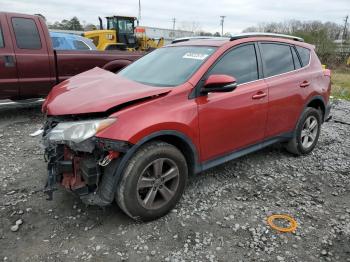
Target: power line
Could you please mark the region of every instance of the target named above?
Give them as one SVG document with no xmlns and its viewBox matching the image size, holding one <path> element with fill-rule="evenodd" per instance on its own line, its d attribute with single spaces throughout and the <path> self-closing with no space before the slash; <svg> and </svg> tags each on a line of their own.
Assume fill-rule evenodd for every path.
<svg viewBox="0 0 350 262">
<path fill-rule="evenodd" d="M 223 36 L 223 30 L 224 24 L 224 20 L 226 16 L 220 16 L 221 20 L 220 22 L 221 26 L 221 36 Z"/>
</svg>

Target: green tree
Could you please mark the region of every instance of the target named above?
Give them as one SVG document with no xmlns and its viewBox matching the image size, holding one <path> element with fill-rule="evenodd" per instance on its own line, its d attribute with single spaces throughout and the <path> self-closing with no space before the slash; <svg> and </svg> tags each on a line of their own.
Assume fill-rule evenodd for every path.
<svg viewBox="0 0 350 262">
<path fill-rule="evenodd" d="M 74 17 L 69 20 L 64 19 L 60 22 L 57 21 L 50 25 L 48 25 L 49 29 L 53 29 L 68 30 L 82 31 L 83 30 L 83 26 L 81 24 L 79 20 L 75 15 Z"/>
</svg>

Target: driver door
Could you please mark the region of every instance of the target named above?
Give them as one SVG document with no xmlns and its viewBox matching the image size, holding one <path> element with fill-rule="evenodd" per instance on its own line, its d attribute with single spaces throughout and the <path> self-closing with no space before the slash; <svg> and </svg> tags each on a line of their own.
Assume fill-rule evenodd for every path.
<svg viewBox="0 0 350 262">
<path fill-rule="evenodd" d="M 267 116 L 268 90 L 264 80 L 260 78 L 258 63 L 258 53 L 254 43 L 249 43 L 235 47 L 223 55 L 215 65 L 210 70 L 205 77 L 214 74 L 224 74 L 236 77 L 238 86 L 234 91 L 225 93 L 210 93 L 196 98 L 199 115 L 199 126 L 201 149 L 201 161 L 205 162 L 211 160 L 215 159 L 235 151 L 257 143 L 264 139 L 265 127 Z"/>
</svg>

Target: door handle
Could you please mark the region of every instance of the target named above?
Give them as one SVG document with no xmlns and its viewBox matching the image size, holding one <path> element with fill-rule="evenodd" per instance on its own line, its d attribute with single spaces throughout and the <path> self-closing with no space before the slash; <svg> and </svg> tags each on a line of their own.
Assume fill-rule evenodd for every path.
<svg viewBox="0 0 350 262">
<path fill-rule="evenodd" d="M 10 55 L 5 55 L 4 58 L 4 66 L 7 67 L 15 67 L 15 60 L 14 56 Z"/>
<path fill-rule="evenodd" d="M 267 96 L 267 94 L 261 91 L 252 96 L 252 99 L 260 99 Z"/>
<path fill-rule="evenodd" d="M 305 80 L 306 81 L 303 81 L 300 85 L 301 88 L 304 88 L 309 86 L 310 84 L 310 82 Z"/>
</svg>

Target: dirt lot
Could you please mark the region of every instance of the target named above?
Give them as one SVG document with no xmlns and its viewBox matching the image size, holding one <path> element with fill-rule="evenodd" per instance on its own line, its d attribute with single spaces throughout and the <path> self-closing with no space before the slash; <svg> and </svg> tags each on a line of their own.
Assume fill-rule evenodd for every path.
<svg viewBox="0 0 350 262">
<path fill-rule="evenodd" d="M 317 148 L 310 155 L 303 157 L 294 157 L 277 145 L 228 163 L 191 178 L 184 196 L 174 212 L 159 220 L 143 224 L 132 221 L 120 211 L 116 204 L 104 209 L 84 205 L 74 196 L 62 190 L 55 193 L 53 201 L 46 201 L 41 190 L 46 180 L 46 169 L 41 150 L 36 139 L 27 135 L 41 126 L 42 119 L 39 108 L 0 109 L 0 259 L 7 261 L 76 261 L 84 260 L 101 261 L 274 261 L 350 261 L 350 124 L 350 102 L 334 101 L 333 121 L 324 124 Z M 282 234 L 272 230 L 266 223 L 267 215 L 286 212 L 298 220 L 299 226 L 295 234 L 289 233 Z M 20 218 L 23 222 L 15 233 L 11 228 Z"/>
</svg>

